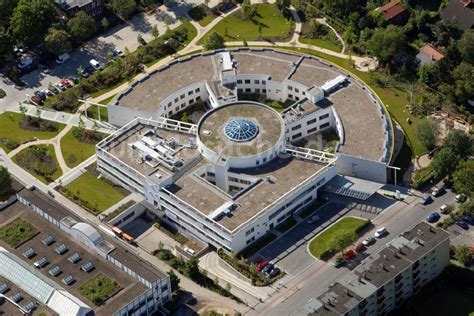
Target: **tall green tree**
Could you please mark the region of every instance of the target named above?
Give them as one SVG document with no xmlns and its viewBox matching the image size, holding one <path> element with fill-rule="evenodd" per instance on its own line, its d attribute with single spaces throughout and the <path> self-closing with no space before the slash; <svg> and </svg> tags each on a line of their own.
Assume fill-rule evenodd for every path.
<svg viewBox="0 0 474 316">
<path fill-rule="evenodd" d="M 136 9 L 136 4 L 135 0 L 111 0 L 110 2 L 110 6 L 115 13 L 124 19 L 128 20 L 135 13 Z"/>
<path fill-rule="evenodd" d="M 10 31 L 15 39 L 27 45 L 33 45 L 39 43 L 48 29 L 55 19 L 55 9 L 53 0 L 20 0 L 13 12 L 10 21 Z"/>
<path fill-rule="evenodd" d="M 431 118 L 426 118 L 420 122 L 415 128 L 415 133 L 425 147 L 430 150 L 436 146 L 438 131 L 438 125 L 437 121 Z"/>
<path fill-rule="evenodd" d="M 381 28 L 377 28 L 370 39 L 366 44 L 367 48 L 377 57 L 382 64 L 386 64 L 392 59 L 394 55 L 405 51 L 407 43 L 405 34 L 401 28 L 393 25 L 389 25 L 386 29 Z"/>
<path fill-rule="evenodd" d="M 44 40 L 44 44 L 46 49 L 50 52 L 54 54 L 60 55 L 68 52 L 72 50 L 72 46 L 69 34 L 64 30 L 59 30 L 54 28 L 50 28 Z"/>
<path fill-rule="evenodd" d="M 466 30 L 459 41 L 459 47 L 463 60 L 471 64 L 474 64 L 474 30 L 470 29 L 472 30 Z"/>
<path fill-rule="evenodd" d="M 285 13 L 287 12 L 291 4 L 291 1 L 289 0 L 276 0 L 275 4 L 280 12 Z"/>
<path fill-rule="evenodd" d="M 471 160 L 462 161 L 459 163 L 454 174 L 454 185 L 457 191 L 465 194 L 471 197 L 474 197 L 474 160 L 470 159 Z"/>
<path fill-rule="evenodd" d="M 170 278 L 171 287 L 171 291 L 174 292 L 178 290 L 179 288 L 180 279 L 179 278 L 173 270 L 170 270 L 168 273 L 168 274 Z"/>
<path fill-rule="evenodd" d="M 318 2 L 320 2 L 323 6 L 324 11 L 329 14 L 329 13 L 335 15 L 340 18 L 344 19 L 347 17 L 353 12 L 359 11 L 362 8 L 361 1 L 357 0 L 322 0 Z"/>
<path fill-rule="evenodd" d="M 462 131 L 456 129 L 449 132 L 449 133 L 444 142 L 443 147 L 449 148 L 456 154 L 462 158 L 468 158 L 474 151 L 474 145 L 472 136 L 468 135 Z"/>
<path fill-rule="evenodd" d="M 1 0 L 0 3 L 0 26 L 4 26 L 6 28 L 8 27 L 9 21 L 10 18 L 19 1 L 20 0 Z"/>
<path fill-rule="evenodd" d="M 439 152 L 435 154 L 431 164 L 433 172 L 434 179 L 441 179 L 447 175 L 452 173 L 455 169 L 459 159 L 457 155 L 453 151 L 448 148 L 442 148 Z"/>
<path fill-rule="evenodd" d="M 7 56 L 11 54 L 13 49 L 13 40 L 6 30 L 3 26 L 0 26 L 0 57 L 5 56 Z"/>
<path fill-rule="evenodd" d="M 466 103 L 470 100 L 474 100 L 474 65 L 466 62 L 461 62 L 456 68 L 453 72 L 453 77 L 455 80 L 454 91 L 454 95 L 457 101 L 461 103 Z"/>
<path fill-rule="evenodd" d="M 224 39 L 221 35 L 216 32 L 213 32 L 210 36 L 206 37 L 204 41 L 204 47 L 206 50 L 210 50 L 222 48 L 224 47 Z"/>
<path fill-rule="evenodd" d="M 94 35 L 97 30 L 96 24 L 94 19 L 89 16 L 83 11 L 79 11 L 75 16 L 68 21 L 67 25 L 71 35 L 78 40 L 83 41 L 90 39 Z"/>
<path fill-rule="evenodd" d="M 10 192 L 11 192 L 12 188 L 12 180 L 10 175 L 8 171 L 5 167 L 1 166 L 0 167 L 0 197 L 4 196 Z"/>
</svg>

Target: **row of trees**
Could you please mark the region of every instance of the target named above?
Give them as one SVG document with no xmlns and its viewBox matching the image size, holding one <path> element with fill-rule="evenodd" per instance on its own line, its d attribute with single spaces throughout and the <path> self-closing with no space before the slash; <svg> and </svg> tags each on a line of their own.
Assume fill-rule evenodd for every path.
<svg viewBox="0 0 474 316">
<path fill-rule="evenodd" d="M 12 188 L 12 180 L 10 175 L 8 171 L 5 167 L 1 166 L 0 167 L 0 197 L 4 197 L 11 192 Z"/>
</svg>

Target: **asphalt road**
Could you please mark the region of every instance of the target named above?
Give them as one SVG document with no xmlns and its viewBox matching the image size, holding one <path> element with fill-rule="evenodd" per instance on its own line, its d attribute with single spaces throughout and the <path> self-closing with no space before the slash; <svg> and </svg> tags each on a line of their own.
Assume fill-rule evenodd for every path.
<svg viewBox="0 0 474 316">
<path fill-rule="evenodd" d="M 288 283 L 284 286 L 280 286 L 279 292 L 264 303 L 257 306 L 248 314 L 255 315 L 306 315 L 309 311 L 305 310 L 305 305 L 313 298 L 325 291 L 325 289 L 339 277 L 348 271 L 348 267 L 342 267 L 338 269 L 333 267 L 331 262 L 324 262 L 316 259 L 313 264 L 292 277 Z M 454 203 L 454 193 L 449 191 L 437 198 L 429 205 L 423 206 L 418 203 L 419 197 L 411 197 L 406 200 L 408 202 L 400 202 L 394 205 L 373 220 L 374 227 L 359 239 L 361 240 L 374 233 L 377 228 L 385 226 L 389 233 L 388 235 L 371 246 L 366 250 L 366 254 L 369 255 L 378 251 L 388 242 L 404 231 L 424 220 L 428 214 L 439 209 L 442 204 L 450 204 Z"/>
</svg>

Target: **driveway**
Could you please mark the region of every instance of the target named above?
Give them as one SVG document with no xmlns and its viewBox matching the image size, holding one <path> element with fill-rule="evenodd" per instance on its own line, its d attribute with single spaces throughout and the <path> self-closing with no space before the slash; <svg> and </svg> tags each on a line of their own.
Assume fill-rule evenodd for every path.
<svg viewBox="0 0 474 316">
<path fill-rule="evenodd" d="M 23 76 L 22 79 L 27 86 L 21 87 L 15 87 L 13 83 L 6 78 L 0 76 L 0 87 L 6 91 L 7 97 L 0 99 L 0 113 L 9 110 L 18 106 L 18 102 L 22 102 L 26 100 L 26 95 L 33 95 L 34 91 L 47 88 L 50 83 L 54 84 L 61 78 L 76 75 L 79 66 L 88 67 L 90 59 L 95 59 L 103 63 L 107 61 L 107 53 L 115 48 L 125 51 L 125 47 L 134 52 L 139 45 L 137 41 L 138 34 L 142 34 L 143 37 L 147 42 L 152 40 L 151 29 L 156 24 L 160 34 L 164 34 L 166 30 L 165 17 L 170 16 L 170 29 L 174 29 L 181 24 L 172 11 L 168 11 L 166 7 L 161 6 L 157 12 L 150 14 L 141 13 L 137 15 L 130 21 L 116 26 L 112 28 L 107 32 L 91 40 L 78 49 L 70 53 L 71 58 L 67 62 L 60 66 L 56 66 L 47 73 L 43 72 L 39 67 L 34 71 Z"/>
</svg>

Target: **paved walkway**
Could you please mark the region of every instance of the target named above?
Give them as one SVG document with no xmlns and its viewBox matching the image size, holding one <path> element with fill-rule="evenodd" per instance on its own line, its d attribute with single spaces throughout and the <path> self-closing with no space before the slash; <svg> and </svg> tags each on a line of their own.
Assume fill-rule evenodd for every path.
<svg viewBox="0 0 474 316">
<path fill-rule="evenodd" d="M 346 49 L 345 41 L 343 39 L 334 27 L 327 23 L 327 19 L 325 18 L 320 18 L 316 19 L 317 22 L 326 26 L 331 29 L 331 30 L 335 35 L 342 45 L 342 48 L 341 53 L 344 53 Z"/>
</svg>

